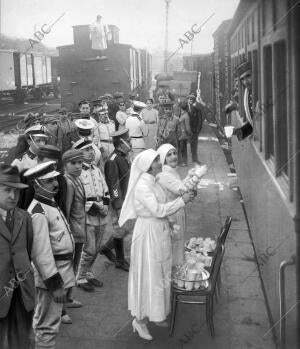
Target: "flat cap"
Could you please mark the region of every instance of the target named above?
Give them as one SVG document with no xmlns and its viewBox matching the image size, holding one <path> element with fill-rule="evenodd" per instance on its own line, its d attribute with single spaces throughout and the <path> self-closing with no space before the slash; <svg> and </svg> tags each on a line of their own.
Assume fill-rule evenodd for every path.
<svg viewBox="0 0 300 349">
<path fill-rule="evenodd" d="M 43 123 L 45 124 L 49 123 L 58 122 L 60 118 L 60 116 L 58 115 L 44 115 L 42 118 Z"/>
<path fill-rule="evenodd" d="M 196 96 L 194 94 L 190 94 L 189 95 L 188 94 L 186 98 L 188 99 L 191 99 L 196 100 Z"/>
<path fill-rule="evenodd" d="M 79 149 L 70 149 L 64 153 L 62 157 L 62 160 L 64 163 L 69 162 L 74 160 L 83 159 L 83 152 Z"/>
<path fill-rule="evenodd" d="M 40 156 L 53 159 L 57 159 L 56 160 L 61 158 L 61 152 L 59 148 L 53 145 L 47 144 L 39 147 L 38 154 L 36 155 Z"/>
<path fill-rule="evenodd" d="M 56 162 L 54 161 L 47 161 L 49 162 L 41 163 L 39 164 L 34 167 L 27 170 L 24 174 L 25 177 L 29 179 L 47 179 L 55 177 L 61 174 L 57 171 L 56 170 Z"/>
</svg>

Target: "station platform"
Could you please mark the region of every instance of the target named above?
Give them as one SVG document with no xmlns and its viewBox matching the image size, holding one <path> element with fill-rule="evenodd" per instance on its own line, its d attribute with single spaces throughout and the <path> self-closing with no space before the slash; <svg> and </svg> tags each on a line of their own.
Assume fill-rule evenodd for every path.
<svg viewBox="0 0 300 349">
<path fill-rule="evenodd" d="M 207 237 L 216 238 L 228 214 L 234 219 L 227 238 L 225 254 L 221 270 L 222 280 L 221 294 L 214 308 L 215 338 L 211 338 L 205 319 L 205 308 L 199 305 L 179 304 L 173 337 L 169 337 L 167 328 L 161 328 L 150 323 L 149 329 L 154 339 L 148 342 L 132 332 L 132 318 L 127 308 L 127 287 L 128 273 L 117 269 L 102 256 L 98 257 L 95 267 L 95 275 L 104 282 L 104 286 L 93 293 L 88 293 L 76 288 L 72 297 L 82 302 L 83 308 L 68 310 L 73 321 L 73 325 L 62 325 L 57 340 L 56 349 L 125 349 L 146 348 L 165 349 L 169 348 L 242 349 L 275 349 L 257 266 L 250 234 L 242 206 L 238 185 L 238 179 L 233 175 L 225 158 L 224 153 L 212 127 L 205 123 L 199 138 L 198 152 L 200 161 L 208 165 L 208 174 L 202 179 L 198 194 L 193 203 L 189 204 L 187 210 L 187 240 L 191 237 Z M 179 170 L 183 178 L 193 165 L 190 159 L 189 166 Z M 127 257 L 130 255 L 130 235 L 126 242 Z"/>
</svg>

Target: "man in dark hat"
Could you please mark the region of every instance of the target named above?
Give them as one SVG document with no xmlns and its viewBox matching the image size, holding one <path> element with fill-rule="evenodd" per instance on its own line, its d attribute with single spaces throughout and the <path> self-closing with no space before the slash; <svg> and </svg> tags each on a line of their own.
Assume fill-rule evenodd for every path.
<svg viewBox="0 0 300 349">
<path fill-rule="evenodd" d="M 75 278 L 72 264 L 74 249 L 73 239 L 66 218 L 55 202 L 54 197 L 58 190 L 58 186 L 57 177 L 60 173 L 56 171 L 55 161 L 48 162 L 39 164 L 33 168 L 25 172 L 24 176 L 34 182 L 35 196 L 28 209 L 32 217 L 34 241 L 32 253 L 34 263 L 36 294 L 36 303 L 35 312 L 33 320 L 33 328 L 35 336 L 36 347 L 39 348 L 49 347 L 54 348 L 56 337 L 58 333 L 61 322 L 63 303 L 67 303 L 67 296 L 71 289 L 75 284 Z"/>
<path fill-rule="evenodd" d="M 21 348 L 30 349 L 30 336 L 33 312 L 35 301 L 35 291 L 33 274 L 31 266 L 31 253 L 33 237 L 32 224 L 30 216 L 27 212 L 16 207 L 19 195 L 19 191 L 27 186 L 21 183 L 17 168 L 4 165 L 0 165 L 0 246 L 1 246 L 0 259 L 0 348 L 5 348 L 5 337 L 7 340 L 9 349 Z"/>
<path fill-rule="evenodd" d="M 239 140 L 243 140 L 249 136 L 253 133 L 253 122 L 252 99 L 252 73 L 251 66 L 250 62 L 246 61 L 237 67 L 237 75 L 239 78 L 244 89 L 243 96 L 243 105 L 247 121 L 240 127 L 234 129 L 233 134 L 236 135 Z"/>
<path fill-rule="evenodd" d="M 119 106 L 120 102 L 124 100 L 123 93 L 119 92 L 116 92 L 114 95 L 114 99 L 109 102 L 108 107 L 108 114 L 110 119 L 114 122 L 116 126 L 116 130 L 118 130 L 119 124 L 117 119 L 116 118 L 116 114 L 119 110 Z"/>
<path fill-rule="evenodd" d="M 157 136 L 157 148 L 163 144 L 168 143 L 172 144 L 177 150 L 178 146 L 178 132 L 179 118 L 174 115 L 174 106 L 173 102 L 166 102 L 161 104 L 163 110 L 163 114 L 160 118 L 158 123 Z"/>
<path fill-rule="evenodd" d="M 127 190 L 130 173 L 130 164 L 128 160 L 128 154 L 131 150 L 131 144 L 129 134 L 127 129 L 122 129 L 111 134 L 115 150 L 110 155 L 105 164 L 105 169 L 104 167 L 106 182 L 108 186 L 111 202 L 111 214 L 112 222 L 115 233 L 100 250 L 100 253 L 103 254 L 112 261 L 115 262 L 115 266 L 125 271 L 129 271 L 129 264 L 125 259 L 123 238 L 130 232 L 126 229 L 119 227 L 118 221 L 120 213 Z M 115 249 L 116 257 L 112 252 L 113 247 Z"/>
<path fill-rule="evenodd" d="M 196 96 L 193 94 L 191 94 L 186 97 L 187 99 L 188 107 L 187 111 L 189 115 L 190 121 L 191 132 L 190 141 L 192 160 L 194 162 L 200 164 L 200 162 L 198 159 L 198 151 L 197 153 L 198 145 L 198 140 L 199 134 L 202 128 L 202 125 L 204 117 L 204 113 L 201 107 L 199 101 L 197 104 L 196 100 Z"/>
</svg>

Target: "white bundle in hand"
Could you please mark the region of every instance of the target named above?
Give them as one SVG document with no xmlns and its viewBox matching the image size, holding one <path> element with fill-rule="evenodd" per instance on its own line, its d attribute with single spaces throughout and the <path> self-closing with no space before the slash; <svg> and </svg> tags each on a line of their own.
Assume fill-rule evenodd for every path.
<svg viewBox="0 0 300 349">
<path fill-rule="evenodd" d="M 207 172 L 207 166 L 205 165 L 201 165 L 203 166 L 196 165 L 196 167 L 192 169 L 188 172 L 188 176 L 184 179 L 183 183 L 184 183 L 188 190 L 195 190 L 200 180 Z"/>
</svg>

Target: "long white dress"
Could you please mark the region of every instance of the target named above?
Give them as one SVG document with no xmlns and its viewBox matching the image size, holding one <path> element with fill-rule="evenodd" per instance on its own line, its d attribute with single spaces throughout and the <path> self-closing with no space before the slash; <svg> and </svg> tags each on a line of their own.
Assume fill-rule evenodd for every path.
<svg viewBox="0 0 300 349">
<path fill-rule="evenodd" d="M 187 191 L 187 189 L 183 183 L 177 171 L 173 168 L 167 165 L 163 165 L 162 172 L 157 175 L 158 182 L 162 187 L 165 191 L 167 197 L 167 201 L 173 200 L 179 197 L 182 193 Z M 184 257 L 184 244 L 186 232 L 186 211 L 185 206 L 179 210 L 173 215 L 169 217 L 169 220 L 181 227 L 179 234 L 175 234 L 177 235 L 172 238 L 172 266 L 183 263 Z"/>
<path fill-rule="evenodd" d="M 170 311 L 170 281 L 172 262 L 170 227 L 167 218 L 185 205 L 182 198 L 178 198 L 171 202 L 166 202 L 166 196 L 163 190 L 152 175 L 144 172 L 139 179 L 134 190 L 134 204 L 137 216 L 137 220 L 134 228 L 131 249 L 131 259 L 128 284 L 128 307 L 132 315 L 138 319 L 142 319 L 148 317 L 150 321 L 156 322 L 165 320 Z"/>
<path fill-rule="evenodd" d="M 149 131 L 147 136 L 143 139 L 145 139 L 146 149 L 151 148 L 155 149 L 156 144 L 156 140 L 158 123 L 158 110 L 154 109 L 149 110 L 146 108 L 142 110 L 141 115 L 142 118 L 147 126 Z"/>
</svg>

